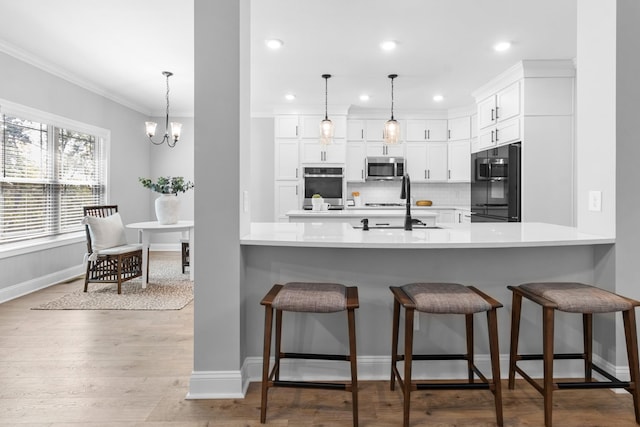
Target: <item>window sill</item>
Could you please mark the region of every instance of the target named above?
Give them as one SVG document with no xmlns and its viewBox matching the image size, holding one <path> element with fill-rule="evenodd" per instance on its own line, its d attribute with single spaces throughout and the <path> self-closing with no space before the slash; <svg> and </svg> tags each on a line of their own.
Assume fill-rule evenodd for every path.
<svg viewBox="0 0 640 427">
<path fill-rule="evenodd" d="M 86 237 L 84 231 L 78 231 L 80 232 L 71 233 L 60 236 L 50 237 L 31 240 L 13 243 L 9 243 L 0 245 L 0 259 L 12 257 L 31 253 L 82 242 L 86 242 Z"/>
</svg>

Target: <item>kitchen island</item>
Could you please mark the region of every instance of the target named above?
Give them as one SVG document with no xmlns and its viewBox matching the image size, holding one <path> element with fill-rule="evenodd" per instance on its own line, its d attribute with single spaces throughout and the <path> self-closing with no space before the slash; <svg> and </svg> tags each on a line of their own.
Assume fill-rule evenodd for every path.
<svg viewBox="0 0 640 427">
<path fill-rule="evenodd" d="M 511 295 L 506 286 L 535 281 L 564 281 L 595 282 L 595 265 L 613 249 L 614 239 L 582 233 L 575 228 L 539 223 L 492 223 L 452 224 L 442 229 L 398 230 L 378 229 L 367 231 L 356 229 L 346 223 L 253 223 L 249 234 L 241 238 L 244 267 L 241 315 L 243 327 L 242 345 L 247 378 L 259 381 L 264 311 L 259 302 L 273 284 L 294 281 L 336 282 L 359 287 L 360 308 L 356 311 L 359 375 L 362 380 L 389 378 L 392 300 L 389 287 L 420 281 L 461 283 L 475 286 L 502 302 L 504 307 L 498 311 L 502 373 L 506 374 L 509 345 Z M 317 351 L 340 352 L 347 341 L 343 313 L 300 316 L 294 313 L 286 313 L 297 318 L 282 335 L 285 347 L 294 337 L 300 351 Z M 415 348 L 429 347 L 433 353 L 458 348 L 463 351 L 465 346 L 464 321 L 447 315 L 439 316 L 418 315 L 415 325 Z M 560 315 L 555 329 L 559 351 L 577 352 L 582 345 L 580 316 Z M 523 352 L 537 352 L 541 347 L 540 311 L 538 307 L 524 305 L 520 347 Z M 609 361 L 615 326 L 614 318 L 606 317 L 594 334 L 594 349 L 599 349 L 603 358 Z M 333 365 L 313 363 L 310 378 L 325 379 L 346 376 L 347 372 Z M 476 352 L 481 368 L 488 359 L 485 320 L 478 318 Z M 466 366 L 436 361 L 440 366 L 428 368 L 432 375 L 465 377 Z M 559 363 L 560 373 L 579 373 L 582 366 Z M 604 289 L 612 284 L 598 283 Z M 415 373 L 422 374 L 420 366 Z"/>
</svg>

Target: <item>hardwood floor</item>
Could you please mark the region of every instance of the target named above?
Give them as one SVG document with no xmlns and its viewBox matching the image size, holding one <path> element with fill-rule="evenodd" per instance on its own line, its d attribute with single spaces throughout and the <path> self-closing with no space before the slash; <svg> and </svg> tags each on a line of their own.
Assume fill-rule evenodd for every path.
<svg viewBox="0 0 640 427">
<path fill-rule="evenodd" d="M 29 310 L 34 306 L 75 290 L 82 289 L 82 281 L 78 280 L 48 288 L 0 305 L 0 426 L 36 427 L 87 426 L 95 427 L 126 426 L 192 427 L 199 426 L 259 426 L 260 383 L 252 383 L 245 399 L 213 400 L 184 400 L 192 367 L 193 345 L 193 303 L 179 311 L 61 311 Z M 296 427 L 311 426 L 351 426 L 351 399 L 349 393 L 321 390 L 276 389 L 270 391 L 267 425 Z M 411 426 L 495 426 L 492 394 L 485 391 L 413 392 Z M 556 426 L 635 426 L 632 401 L 629 394 L 615 394 L 609 390 L 557 391 L 554 396 L 554 421 Z M 360 426 L 401 426 L 401 391 L 391 392 L 386 381 L 360 381 Z M 527 384 L 519 380 L 515 391 L 508 390 L 503 384 L 505 426 L 543 426 L 542 398 Z M 180 269 L 180 253 L 154 253 L 151 257 L 172 257 Z"/>
</svg>

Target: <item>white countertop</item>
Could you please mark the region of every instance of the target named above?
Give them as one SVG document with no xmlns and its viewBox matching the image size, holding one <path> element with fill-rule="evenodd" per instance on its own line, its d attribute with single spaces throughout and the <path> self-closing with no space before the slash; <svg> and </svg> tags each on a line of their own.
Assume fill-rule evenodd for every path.
<svg viewBox="0 0 640 427">
<path fill-rule="evenodd" d="M 395 229 L 374 229 L 367 231 L 356 229 L 345 223 L 332 223 L 313 222 L 309 223 L 251 223 L 251 233 L 241 238 L 241 245 L 306 247 L 420 249 L 439 248 L 495 248 L 588 245 L 614 243 L 615 239 L 579 232 L 576 228 L 542 223 L 493 223 L 447 224 L 441 229 L 418 229 L 410 231 Z"/>
<path fill-rule="evenodd" d="M 288 211 L 286 215 L 290 217 L 301 216 L 307 217 L 312 216 L 326 216 L 342 218 L 361 217 L 403 217 L 406 212 L 404 208 L 396 207 L 393 209 L 374 209 L 370 208 L 366 209 L 355 209 L 333 210 L 324 211 L 302 210 L 296 210 Z M 425 211 L 418 212 L 412 207 L 411 211 L 414 216 L 429 217 L 436 217 L 437 213 Z"/>
</svg>

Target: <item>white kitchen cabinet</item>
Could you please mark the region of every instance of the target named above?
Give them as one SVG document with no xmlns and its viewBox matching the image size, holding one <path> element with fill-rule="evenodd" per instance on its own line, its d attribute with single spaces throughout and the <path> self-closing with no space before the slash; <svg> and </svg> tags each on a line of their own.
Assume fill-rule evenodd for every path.
<svg viewBox="0 0 640 427">
<path fill-rule="evenodd" d="M 275 138 L 299 138 L 299 117 L 296 115 L 283 115 L 275 117 Z"/>
<path fill-rule="evenodd" d="M 521 105 L 520 86 L 520 81 L 516 81 L 505 88 L 477 103 L 478 111 L 478 128 L 481 130 L 494 125 L 502 121 L 506 121 L 521 114 L 520 105 Z"/>
<path fill-rule="evenodd" d="M 365 121 L 360 119 L 348 119 L 347 122 L 347 140 L 352 141 L 365 141 Z"/>
<path fill-rule="evenodd" d="M 448 154 L 447 158 L 448 166 L 448 182 L 470 182 L 471 160 L 471 155 L 470 140 L 461 140 L 459 141 L 453 141 L 448 143 Z"/>
<path fill-rule="evenodd" d="M 412 183 L 419 182 L 427 182 L 427 171 L 428 167 L 427 162 L 427 143 L 423 142 L 407 142 L 406 145 L 406 164 L 405 162 L 406 171 L 409 175 Z"/>
<path fill-rule="evenodd" d="M 300 121 L 301 121 L 300 125 L 301 129 L 300 134 L 303 139 L 314 139 L 318 140 L 320 136 L 320 124 L 324 118 L 324 115 L 306 115 L 301 117 Z M 344 139 L 347 133 L 346 126 L 346 116 L 336 116 L 334 117 L 328 116 L 334 125 L 334 139 Z"/>
<path fill-rule="evenodd" d="M 471 138 L 471 120 L 470 116 L 462 116 L 464 117 L 459 117 L 448 120 L 448 140 L 451 141 L 463 140 L 467 140 Z"/>
<path fill-rule="evenodd" d="M 429 119 L 425 120 L 417 119 L 409 119 L 405 121 L 406 130 L 405 132 L 406 138 L 405 136 L 406 141 L 446 141 L 447 139 L 448 129 L 447 120 L 443 119 Z"/>
<path fill-rule="evenodd" d="M 275 209 L 275 217 L 277 222 L 288 222 L 287 212 L 293 210 L 297 210 L 301 208 L 300 194 L 301 194 L 299 181 L 275 181 L 275 199 L 274 203 Z"/>
<path fill-rule="evenodd" d="M 399 157 L 404 157 L 405 147 L 404 143 L 393 144 L 389 144 L 382 142 L 366 142 L 366 156 L 376 156 Z"/>
<path fill-rule="evenodd" d="M 482 150 L 522 140 L 520 126 L 520 118 L 517 117 L 510 120 L 496 124 L 495 126 L 485 128 L 480 130 L 478 139 L 477 148 L 478 150 Z"/>
<path fill-rule="evenodd" d="M 346 145 L 344 140 L 334 139 L 331 144 L 320 144 L 317 139 L 303 139 L 301 142 L 301 162 L 306 164 L 311 163 L 334 163 L 343 164 L 346 159 Z"/>
<path fill-rule="evenodd" d="M 470 116 L 470 138 L 472 139 L 477 137 L 478 135 L 478 125 L 477 114 L 474 114 Z"/>
<path fill-rule="evenodd" d="M 365 161 L 366 153 L 364 143 L 356 141 L 351 141 L 346 144 L 346 163 L 345 167 L 346 171 L 346 181 L 351 182 L 365 182 Z"/>
<path fill-rule="evenodd" d="M 275 144 L 275 180 L 293 180 L 298 179 L 299 169 L 299 147 L 297 139 L 276 139 Z"/>
<path fill-rule="evenodd" d="M 366 119 L 365 122 L 365 137 L 367 141 L 384 141 L 384 126 L 387 119 Z M 402 125 L 401 127 L 401 133 L 402 131 Z"/>
<path fill-rule="evenodd" d="M 456 221 L 455 209 L 441 209 L 437 211 L 438 215 L 436 221 L 439 223 L 455 223 Z"/>
<path fill-rule="evenodd" d="M 426 159 L 427 167 L 427 175 L 426 182 L 446 182 L 448 178 L 448 165 L 447 161 L 448 147 L 448 142 L 432 142 L 424 144 L 427 146 L 427 161 Z"/>
</svg>

